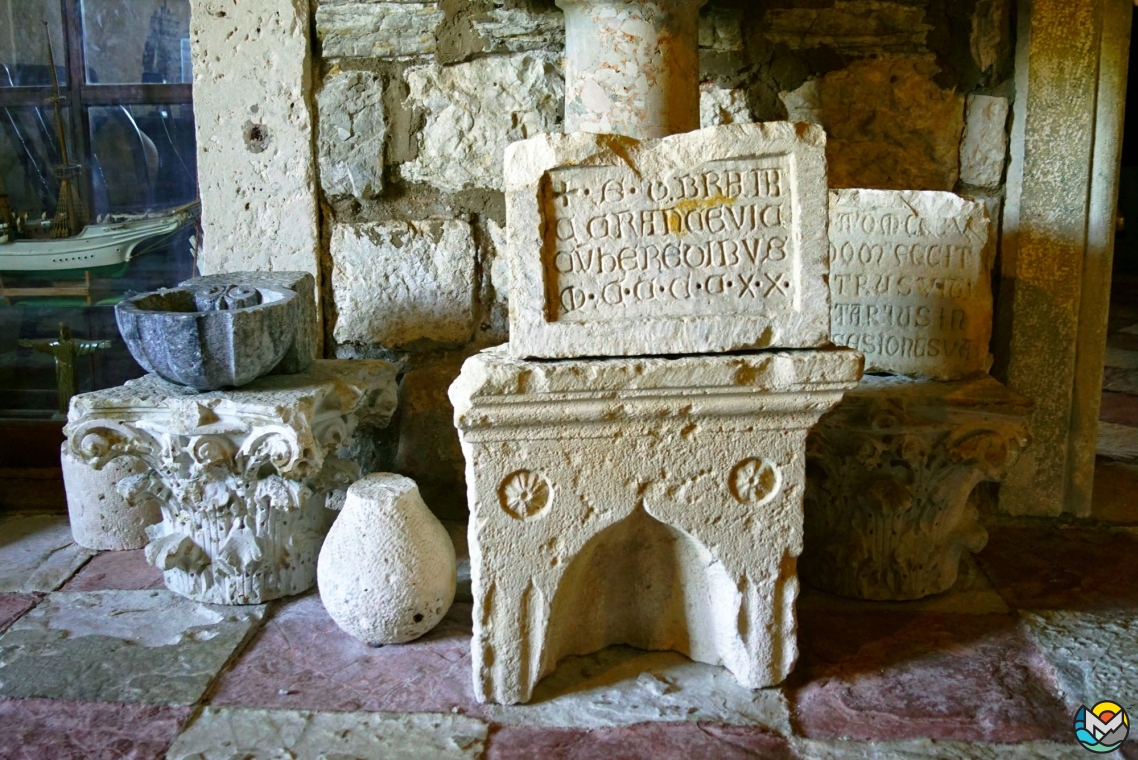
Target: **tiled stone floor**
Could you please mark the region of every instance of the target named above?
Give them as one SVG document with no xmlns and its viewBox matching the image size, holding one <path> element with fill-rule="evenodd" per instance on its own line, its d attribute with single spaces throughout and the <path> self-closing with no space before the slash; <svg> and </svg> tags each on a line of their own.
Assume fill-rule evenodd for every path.
<svg viewBox="0 0 1138 760">
<path fill-rule="evenodd" d="M 436 631 L 411 644 L 369 649 L 337 629 L 314 594 L 253 607 L 201 606 L 167 592 L 139 551 L 90 555 L 60 541 L 64 515 L 9 513 L 0 519 L 0 758 L 67 760 L 113 758 L 245 759 L 316 758 L 631 760 L 778 758 L 827 759 L 1086 758 L 1070 730 L 1076 705 L 1110 698 L 1138 711 L 1138 528 L 1019 523 L 992 527 L 989 548 L 963 566 L 960 581 L 950 593 L 916 603 L 860 603 L 806 590 L 799 601 L 801 656 L 793 676 L 780 688 L 751 692 L 736 685 L 724 671 L 669 653 L 648 653 L 621 647 L 566 661 L 540 685 L 534 704 L 514 707 L 480 705 L 473 699 L 469 672 L 470 603 L 458 602 Z M 1138 742 L 1130 741 L 1122 756 L 1138 760 Z"/>
</svg>

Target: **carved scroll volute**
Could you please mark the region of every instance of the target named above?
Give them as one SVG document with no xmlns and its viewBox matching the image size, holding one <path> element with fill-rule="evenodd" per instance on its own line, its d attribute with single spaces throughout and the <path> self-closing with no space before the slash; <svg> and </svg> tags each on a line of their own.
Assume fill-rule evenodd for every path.
<svg viewBox="0 0 1138 760">
<path fill-rule="evenodd" d="M 987 480 L 1001 480 L 1015 463 L 1022 452 L 1030 444 L 1030 437 L 1024 425 L 980 422 L 953 428 L 949 449 L 954 461 L 979 469 Z"/>
<path fill-rule="evenodd" d="M 160 454 L 162 447 L 160 441 L 146 431 L 131 424 L 107 420 L 92 420 L 73 426 L 69 424 L 65 430 L 71 451 L 76 457 L 88 463 L 96 469 L 101 469 L 111 460 L 124 455 L 135 455 L 153 465 L 154 461 Z"/>
<path fill-rule="evenodd" d="M 237 455 L 239 466 L 246 477 L 253 477 L 264 465 L 269 465 L 279 474 L 292 477 L 306 475 L 312 463 L 305 459 L 305 451 L 301 445 L 296 431 L 289 427 L 278 425 L 255 428 L 246 438 Z"/>
</svg>

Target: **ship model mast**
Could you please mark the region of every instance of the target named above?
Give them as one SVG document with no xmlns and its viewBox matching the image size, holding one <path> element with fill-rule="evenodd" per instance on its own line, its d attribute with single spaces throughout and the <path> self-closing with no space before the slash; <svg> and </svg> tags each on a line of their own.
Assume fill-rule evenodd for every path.
<svg viewBox="0 0 1138 760">
<path fill-rule="evenodd" d="M 82 166 L 70 161 L 62 115 L 61 99 L 54 56 L 47 24 L 44 23 L 53 95 L 51 99 L 54 107 L 55 124 L 60 153 L 61 163 L 53 168 L 60 185 L 59 196 L 54 217 L 51 226 L 51 238 L 65 238 L 78 235 L 86 224 L 86 212 L 79 193 L 79 186 L 82 176 Z"/>
</svg>

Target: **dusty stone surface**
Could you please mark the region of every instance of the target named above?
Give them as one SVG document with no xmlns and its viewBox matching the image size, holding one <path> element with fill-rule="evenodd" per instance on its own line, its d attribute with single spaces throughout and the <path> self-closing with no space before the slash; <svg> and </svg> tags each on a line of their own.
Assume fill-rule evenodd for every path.
<svg viewBox="0 0 1138 760">
<path fill-rule="evenodd" d="M 935 190 L 953 190 L 959 175 L 959 147 L 964 124 L 964 98 L 952 90 L 944 90 L 932 80 L 939 68 L 929 60 L 886 56 L 856 61 L 849 66 L 803 84 L 799 89 L 780 94 L 791 120 L 820 124 L 826 129 L 829 187 L 834 188 L 857 188 Z"/>
<path fill-rule="evenodd" d="M 436 2 L 408 2 L 404 0 L 321 0 L 315 7 L 316 36 L 320 40 L 322 53 L 325 58 L 403 58 L 432 54 L 436 47 L 435 29 L 445 15 Z"/>
<path fill-rule="evenodd" d="M 317 175 L 314 151 L 309 33 L 311 8 L 308 0 L 273 0 L 222 8 L 211 0 L 192 0 L 191 37 L 195 89 L 194 109 L 197 138 L 199 194 L 202 200 L 202 223 L 206 244 L 196 263 L 203 274 L 240 270 L 303 271 L 318 273 Z"/>
<path fill-rule="evenodd" d="M 1071 741 L 1071 715 L 1055 695 L 1050 668 L 1011 615 L 965 615 L 802 612 L 799 633 L 802 656 L 787 690 L 798 733 L 806 739 L 872 741 L 923 739 L 994 742 Z M 953 684 L 951 699 L 943 698 L 945 683 Z"/>
<path fill-rule="evenodd" d="M 719 52 L 733 52 L 742 51 L 745 45 L 742 32 L 743 10 L 739 8 L 712 4 L 701 9 L 699 20 L 698 42 L 701 49 Z"/>
<path fill-rule="evenodd" d="M 1013 608 L 1035 610 L 1062 609 L 1081 612 L 1138 611 L 1138 534 L 1122 530 L 1103 532 L 1076 527 L 1023 527 L 1004 526 L 989 529 L 989 544 L 976 558 L 998 592 Z"/>
<path fill-rule="evenodd" d="M 38 597 L 32 594 L 0 593 L 0 632 L 7 628 L 10 624 L 36 605 Z"/>
<path fill-rule="evenodd" d="M 1010 22 L 1012 3 L 1008 0 L 978 0 L 973 18 L 970 39 L 970 46 L 973 58 L 982 72 L 988 72 L 998 63 L 1005 59 L 1011 43 L 1011 37 L 1014 31 Z"/>
<path fill-rule="evenodd" d="M 807 50 L 820 47 L 831 48 L 844 57 L 853 57 L 926 52 L 927 34 L 935 28 L 926 21 L 925 7 L 875 0 L 838 0 L 825 6 L 770 8 L 763 15 L 764 37 L 774 43 L 782 44 L 793 50 Z"/>
<path fill-rule="evenodd" d="M 466 459 L 471 519 L 469 533 L 475 606 L 473 655 L 475 692 L 480 699 L 507 705 L 530 700 L 535 684 L 565 656 L 587 654 L 617 643 L 652 650 L 679 650 L 699 662 L 725 666 L 740 683 L 753 689 L 776 684 L 785 679 L 796 657 L 793 603 L 798 587 L 791 559 L 800 553 L 806 429 L 860 377 L 860 355 L 838 350 L 723 357 L 538 362 L 514 360 L 498 347 L 469 358 L 450 393 Z M 767 393 L 781 394 L 777 411 L 766 404 Z M 683 600 L 704 600 L 695 612 Z"/>
<path fill-rule="evenodd" d="M 0 732 L 4 737 L 3 756 L 8 760 L 39 760 L 46 757 L 55 760 L 161 760 L 175 737 L 190 716 L 193 708 L 185 706 L 64 701 L 53 699 L 0 699 Z"/>
<path fill-rule="evenodd" d="M 453 410 L 447 397 L 447 389 L 457 377 L 461 369 L 461 362 L 454 361 L 412 370 L 403 377 L 400 390 L 399 440 L 394 465 L 396 471 L 414 480 L 418 485 L 423 499 L 432 512 L 442 519 L 465 520 L 468 514 L 466 501 L 465 464 L 457 433 L 453 424 Z"/>
<path fill-rule="evenodd" d="M 636 725 L 623 728 L 597 730 L 501 728 L 492 734 L 485 760 L 527 760 L 531 758 L 546 758 L 550 760 L 590 760 L 597 758 L 712 758 L 718 760 L 792 760 L 796 757 L 786 739 L 751 728 L 699 724 L 695 723 Z"/>
<path fill-rule="evenodd" d="M 61 444 L 61 461 L 64 483 L 66 488 L 69 519 L 73 538 L 78 545 L 91 549 L 119 551 L 142 548 L 149 540 L 144 529 L 161 520 L 160 510 L 154 502 L 132 507 L 117 490 L 116 485 L 122 479 L 145 471 L 147 467 L 141 460 L 125 457 L 98 471 L 69 453 L 66 444 Z"/>
<path fill-rule="evenodd" d="M 1082 705 L 1089 707 L 1105 699 L 1133 699 L 1129 696 L 1138 693 L 1138 613 L 1088 613 L 1059 610 L 1020 612 L 1032 636 L 1055 671 L 1061 696 L 1073 711 Z M 1129 709 L 1130 701 L 1122 704 Z"/>
<path fill-rule="evenodd" d="M 464 61 L 479 53 L 514 53 L 530 51 L 561 51 L 565 45 L 565 22 L 563 14 L 551 3 L 545 4 L 529 3 L 521 4 L 496 0 L 492 3 L 465 3 L 450 6 L 451 17 L 438 30 L 438 58 L 443 64 Z"/>
<path fill-rule="evenodd" d="M 941 380 L 957 379 L 990 369 L 992 359 L 989 353 L 993 308 L 991 273 L 997 239 L 983 203 L 944 192 L 845 190 L 830 193 L 830 263 L 831 327 L 834 342 L 865 353 L 868 372 L 887 372 Z"/>
<path fill-rule="evenodd" d="M 414 640 L 434 628 L 450 608 L 456 592 L 456 551 L 444 527 L 425 505 L 413 480 L 393 473 L 373 473 L 349 486 L 345 503 L 320 552 L 318 586 L 327 611 L 342 629 L 370 645 L 397 644 Z"/>
<path fill-rule="evenodd" d="M 805 550 L 798 570 L 807 583 L 843 596 L 881 600 L 917 599 L 947 591 L 956 583 L 962 554 L 981 551 L 988 539 L 971 494 L 981 481 L 999 481 L 1029 443 L 1026 426 L 1031 403 L 986 375 L 972 380 L 935 383 L 868 375 L 812 431 L 807 447 L 812 476 L 807 480 Z"/>
<path fill-rule="evenodd" d="M 782 123 L 734 125 L 649 141 L 591 134 L 543 135 L 511 146 L 506 157 L 507 206 L 510 223 L 507 255 L 511 272 L 510 351 L 515 356 L 551 358 L 702 353 L 773 347 L 812 347 L 830 342 L 826 264 L 824 133 L 819 129 Z"/>
<path fill-rule="evenodd" d="M 741 686 L 722 668 L 696 663 L 675 652 L 646 652 L 626 647 L 611 647 L 591 655 L 565 658 L 556 671 L 538 685 L 533 704 L 508 706 L 477 703 L 470 675 L 471 605 L 456 603 L 438 627 L 413 643 L 377 648 L 368 647 L 339 629 L 314 594 L 289 601 L 266 622 L 261 633 L 236 665 L 222 676 L 212 704 L 329 711 L 458 712 L 504 725 L 602 728 L 652 721 L 694 721 L 765 727 L 771 731 L 787 733 L 790 725 L 787 704 L 777 688 L 752 691 Z"/>
<path fill-rule="evenodd" d="M 131 503 L 158 502 L 163 520 L 148 530 L 147 560 L 164 571 L 167 587 L 196 600 L 227 604 L 254 604 L 310 589 L 315 583 L 316 557 L 333 515 L 324 507 L 360 476 L 360 465 L 350 459 L 350 446 L 387 425 L 397 404 L 396 366 L 379 360 L 317 361 L 302 374 L 265 376 L 239 390 L 197 393 L 149 375 L 121 386 L 74 397 L 66 432 L 71 453 L 99 468 L 121 455 L 141 458 L 152 469 L 123 481 L 119 489 Z"/>
<path fill-rule="evenodd" d="M 1001 184 L 1008 146 L 1007 123 L 1009 112 L 1009 105 L 1006 98 L 981 95 L 969 95 L 967 99 L 965 128 L 961 145 L 960 164 L 960 181 L 972 185 L 987 188 L 994 188 Z"/>
<path fill-rule="evenodd" d="M 754 121 L 747 102 L 746 90 L 740 89 L 728 89 L 719 87 L 710 82 L 700 86 L 700 127 L 704 128 L 741 123 L 749 123 Z"/>
<path fill-rule="evenodd" d="M 230 760 L 237 757 L 247 760 L 273 760 L 285 756 L 300 758 L 382 758 L 392 760 L 477 760 L 481 759 L 488 728 L 483 722 L 458 715 L 341 713 L 320 713 L 207 707 L 176 739 L 167 756 L 171 760 Z"/>
<path fill-rule="evenodd" d="M 418 157 L 400 167 L 402 178 L 412 182 L 424 182 L 449 193 L 473 188 L 502 190 L 503 157 L 508 144 L 540 133 L 560 130 L 564 84 L 557 69 L 546 57 L 523 53 L 514 55 L 483 58 L 452 66 L 431 65 L 411 68 L 405 73 L 409 89 L 408 104 L 424 113 L 425 125 L 419 134 Z"/>
<path fill-rule="evenodd" d="M 565 13 L 566 50 L 565 131 L 623 135 L 639 139 L 658 138 L 694 130 L 699 126 L 699 30 L 698 13 L 705 0 L 627 0 L 615 3 L 602 0 L 556 0 Z"/>
<path fill-rule="evenodd" d="M 419 341 L 443 344 L 465 343 L 473 334 L 476 261 L 476 250 L 470 225 L 464 221 L 438 219 L 333 226 L 330 252 L 333 260 L 332 291 L 338 314 L 333 334 L 338 342 L 401 348 Z"/>
<path fill-rule="evenodd" d="M 10 514 L 0 515 L 0 532 L 4 537 L 0 550 L 0 592 L 46 592 L 56 590 L 96 553 L 74 543 L 66 517 L 56 514 Z"/>
<path fill-rule="evenodd" d="M 163 572 L 147 562 L 143 548 L 138 550 L 102 552 L 93 558 L 60 589 L 69 592 L 115 590 L 147 590 L 164 588 Z"/>
<path fill-rule="evenodd" d="M 948 591 L 921 599 L 898 602 L 892 601 L 869 601 L 836 596 L 804 584 L 797 603 L 797 609 L 801 612 L 811 611 L 862 612 L 870 611 L 898 613 L 928 612 L 939 613 L 984 615 L 993 614 L 1009 614 L 1010 608 L 993 588 L 971 554 L 961 556 L 960 566 L 956 582 Z"/>
<path fill-rule="evenodd" d="M 315 99 L 318 116 L 318 157 L 321 188 L 332 199 L 349 196 L 362 200 L 376 199 L 383 190 L 384 150 L 387 128 L 383 106 L 384 79 L 375 73 L 335 71 L 327 76 Z"/>
<path fill-rule="evenodd" d="M 39 697 L 85 701 L 193 704 L 200 698 L 211 681 L 262 620 L 263 606 L 219 607 L 200 604 L 165 590 L 144 591 L 56 592 L 45 598 L 36 608 L 15 622 L 0 638 L 0 696 L 22 698 Z"/>
<path fill-rule="evenodd" d="M 922 740 L 903 742 L 828 742 L 801 740 L 792 743 L 800 757 L 816 760 L 1076 760 L 1086 759 L 1085 750 L 1072 742 L 1027 742 L 1016 744 Z"/>
</svg>

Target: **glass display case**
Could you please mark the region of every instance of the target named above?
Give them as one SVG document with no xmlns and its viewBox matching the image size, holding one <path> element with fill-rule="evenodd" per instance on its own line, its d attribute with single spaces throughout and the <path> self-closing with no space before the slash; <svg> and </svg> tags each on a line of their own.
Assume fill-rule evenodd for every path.
<svg viewBox="0 0 1138 760">
<path fill-rule="evenodd" d="M 192 104 L 188 0 L 0 0 L 0 420 L 59 420 L 60 398 L 68 394 L 57 366 L 61 325 L 87 348 L 67 360 L 75 363 L 69 374 L 80 392 L 116 385 L 143 374 L 119 338 L 112 307 L 127 294 L 171 286 L 194 275 L 198 233 L 196 151 Z"/>
</svg>

